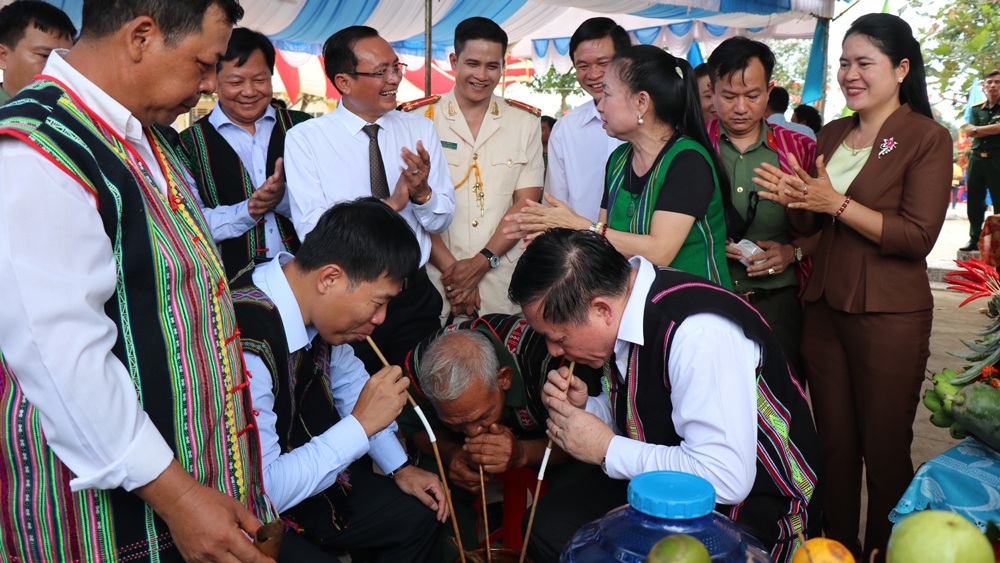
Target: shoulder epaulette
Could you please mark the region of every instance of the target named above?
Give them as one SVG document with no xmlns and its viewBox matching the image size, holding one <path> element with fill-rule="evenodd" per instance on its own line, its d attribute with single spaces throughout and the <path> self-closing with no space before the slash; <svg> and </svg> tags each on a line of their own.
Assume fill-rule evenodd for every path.
<svg viewBox="0 0 1000 563">
<path fill-rule="evenodd" d="M 539 118 L 542 114 L 542 110 L 528 104 L 514 100 L 505 98 L 505 102 L 509 105 L 523 110 L 529 112 Z"/>
<path fill-rule="evenodd" d="M 985 105 L 987 102 L 988 101 L 984 101 L 973 105 L 973 107 L 985 107 Z"/>
<path fill-rule="evenodd" d="M 433 95 L 400 104 L 396 109 L 405 112 L 409 112 L 424 106 L 436 103 L 441 99 L 441 95 Z"/>
</svg>

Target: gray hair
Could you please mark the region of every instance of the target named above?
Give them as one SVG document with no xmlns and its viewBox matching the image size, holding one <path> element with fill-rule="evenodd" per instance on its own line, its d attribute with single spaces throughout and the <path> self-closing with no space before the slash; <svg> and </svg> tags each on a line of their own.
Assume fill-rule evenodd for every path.
<svg viewBox="0 0 1000 563">
<path fill-rule="evenodd" d="M 499 389 L 497 374 L 499 363 L 494 347 L 488 338 L 483 334 L 473 330 L 463 329 L 442 334 L 430 344 L 419 363 L 417 376 L 422 390 L 427 397 L 434 401 L 451 401 L 460 397 L 467 387 L 473 375 L 478 374 L 489 390 L 494 391 Z"/>
</svg>

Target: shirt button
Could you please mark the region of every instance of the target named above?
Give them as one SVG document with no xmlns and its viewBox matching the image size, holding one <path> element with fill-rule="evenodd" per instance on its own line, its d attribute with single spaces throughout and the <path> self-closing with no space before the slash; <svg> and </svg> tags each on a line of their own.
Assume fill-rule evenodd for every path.
<svg viewBox="0 0 1000 563">
<path fill-rule="evenodd" d="M 739 282 L 738 280 L 734 280 L 733 282 L 734 286 L 739 286 Z"/>
<path fill-rule="evenodd" d="M 741 154 L 739 157 L 739 160 L 743 160 L 744 159 L 744 155 Z"/>
<path fill-rule="evenodd" d="M 472 223 L 472 227 L 477 227 L 478 225 L 478 221 L 473 221 Z"/>
<path fill-rule="evenodd" d="M 507 162 L 508 165 L 511 165 L 512 163 L 512 159 L 508 159 Z"/>
<path fill-rule="evenodd" d="M 134 128 L 132 124 L 130 123 L 129 122 L 126 126 L 126 131 L 127 133 L 131 133 L 132 132 Z"/>
<path fill-rule="evenodd" d="M 737 193 L 742 193 L 744 191 L 743 187 L 738 187 L 737 189 Z"/>
</svg>

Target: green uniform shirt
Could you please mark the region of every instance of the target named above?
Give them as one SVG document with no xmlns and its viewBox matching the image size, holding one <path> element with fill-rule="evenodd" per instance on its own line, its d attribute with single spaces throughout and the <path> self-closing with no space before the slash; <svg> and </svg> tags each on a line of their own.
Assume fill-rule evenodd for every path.
<svg viewBox="0 0 1000 563">
<path fill-rule="evenodd" d="M 991 107 L 989 106 L 989 102 L 985 101 L 972 107 L 970 119 L 970 124 L 976 126 L 980 126 L 992 125 L 1000 123 L 1000 100 Z M 983 137 L 975 138 L 971 144 L 973 152 L 989 152 L 1000 151 L 1000 134 Z"/>
<path fill-rule="evenodd" d="M 720 154 L 730 178 L 733 205 L 745 219 L 750 202 L 750 195 L 757 191 L 766 191 L 751 180 L 756 176 L 754 169 L 765 163 L 780 167 L 778 153 L 767 143 L 767 135 L 770 127 L 763 119 L 758 140 L 742 153 L 731 141 L 721 122 L 719 144 Z M 789 244 L 789 227 L 785 209 L 779 204 L 760 198 L 755 217 L 744 238 L 753 242 L 769 240 Z M 779 274 L 749 279 L 744 265 L 739 260 L 727 260 L 734 289 L 737 293 L 753 289 L 774 289 L 797 285 L 794 268 L 789 268 Z"/>
<path fill-rule="evenodd" d="M 0 105 L 2 105 L 12 98 L 2 87 L 2 84 L 0 84 Z"/>
</svg>

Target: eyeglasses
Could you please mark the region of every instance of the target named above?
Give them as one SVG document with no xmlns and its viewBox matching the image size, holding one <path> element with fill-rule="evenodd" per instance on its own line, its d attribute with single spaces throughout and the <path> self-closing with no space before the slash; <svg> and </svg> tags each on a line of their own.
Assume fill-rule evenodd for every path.
<svg viewBox="0 0 1000 563">
<path fill-rule="evenodd" d="M 357 71 L 347 72 L 342 73 L 344 74 L 373 77 L 383 79 L 387 73 L 391 76 L 402 77 L 407 67 L 406 63 L 397 62 L 386 69 L 375 72 L 359 72 Z"/>
</svg>

